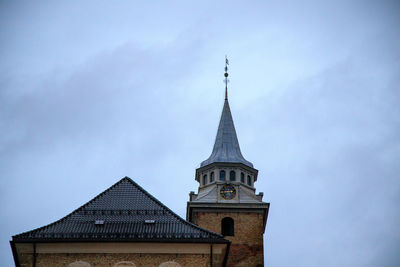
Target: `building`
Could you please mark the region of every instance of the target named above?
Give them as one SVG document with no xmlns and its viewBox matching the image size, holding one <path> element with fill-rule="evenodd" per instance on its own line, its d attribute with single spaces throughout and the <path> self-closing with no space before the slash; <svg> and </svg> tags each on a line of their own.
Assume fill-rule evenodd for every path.
<svg viewBox="0 0 400 267">
<path fill-rule="evenodd" d="M 199 183 L 198 193 L 191 192 L 187 208 L 187 216 L 186 221 L 178 216 L 128 177 L 124 178 L 82 206 L 63 218 L 46 226 L 14 236 L 10 242 L 16 267 L 90 267 L 94 266 L 129 267 L 147 266 L 158 267 L 226 267 L 264 267 L 263 238 L 268 216 L 269 204 L 262 201 L 263 193 L 256 194 L 254 184 L 257 180 L 258 172 L 251 163 L 244 158 L 241 152 L 229 105 L 227 94 L 227 66 L 225 66 L 225 100 L 214 146 L 210 157 L 201 163 L 195 174 L 195 178 Z"/>
<path fill-rule="evenodd" d="M 244 158 L 241 152 L 228 101 L 227 84 L 227 66 L 225 66 L 225 79 L 226 83 L 224 104 L 215 141 L 211 156 L 201 163 L 195 174 L 195 179 L 199 184 L 198 193 L 191 192 L 187 206 L 187 220 L 199 226 L 221 234 L 232 242 L 229 255 L 228 266 L 243 266 L 250 267 L 263 266 L 264 262 L 263 249 L 263 237 L 268 217 L 269 203 L 262 202 L 263 192 L 256 195 L 254 184 L 257 180 L 258 172 L 251 163 Z"/>
<path fill-rule="evenodd" d="M 51 224 L 28 232 L 13 236 L 11 246 L 16 267 L 87 267 L 96 266 L 127 267 L 152 266 L 156 267 L 211 266 L 226 266 L 227 257 L 230 243 L 220 235 L 196 226 L 182 219 L 129 178 L 125 177 L 90 201 L 63 218 Z"/>
</svg>

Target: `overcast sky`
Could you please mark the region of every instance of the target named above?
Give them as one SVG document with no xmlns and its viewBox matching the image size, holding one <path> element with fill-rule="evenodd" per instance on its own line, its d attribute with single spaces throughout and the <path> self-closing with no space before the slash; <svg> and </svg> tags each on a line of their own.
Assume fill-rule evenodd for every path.
<svg viewBox="0 0 400 267">
<path fill-rule="evenodd" d="M 13 235 L 48 224 L 68 214 L 125 176 L 130 177 L 178 214 L 185 218 L 189 191 L 196 191 L 195 170 L 211 153 L 224 98 L 223 71 L 225 54 L 230 58 L 229 100 L 243 156 L 259 170 L 256 192 L 264 192 L 264 201 L 271 203 L 264 245 L 266 265 L 274 267 L 289 266 L 350 266 L 354 267 L 400 266 L 400 248 L 400 5 L 399 1 L 197 1 L 9 1 L 0 2 L 0 210 L 0 266 L 13 266 L 9 241 Z"/>
</svg>

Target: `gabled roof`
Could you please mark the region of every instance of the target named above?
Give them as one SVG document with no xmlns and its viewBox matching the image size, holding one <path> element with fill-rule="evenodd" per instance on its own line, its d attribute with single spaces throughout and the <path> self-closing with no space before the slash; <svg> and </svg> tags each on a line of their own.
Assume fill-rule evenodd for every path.
<svg viewBox="0 0 400 267">
<path fill-rule="evenodd" d="M 201 167 L 208 165 L 215 162 L 243 163 L 248 166 L 253 168 L 253 164 L 245 159 L 242 155 L 241 152 L 233 121 L 228 101 L 229 100 L 225 99 L 224 105 L 214 145 L 213 150 L 209 158 L 201 163 L 200 166 Z"/>
<path fill-rule="evenodd" d="M 220 235 L 201 228 L 184 220 L 177 215 L 128 177 L 125 177 L 87 203 L 63 218 L 49 225 L 27 232 L 12 237 L 14 242 L 69 242 L 91 241 L 95 242 L 102 241 L 163 242 L 177 242 L 230 243 Z"/>
</svg>

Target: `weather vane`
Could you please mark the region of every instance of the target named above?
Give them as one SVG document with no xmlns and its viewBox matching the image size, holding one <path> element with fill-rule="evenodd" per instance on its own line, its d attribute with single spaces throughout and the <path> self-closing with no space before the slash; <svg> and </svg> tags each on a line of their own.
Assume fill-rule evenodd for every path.
<svg viewBox="0 0 400 267">
<path fill-rule="evenodd" d="M 229 81 L 228 76 L 229 76 L 228 72 L 228 68 L 229 62 L 227 56 L 224 58 L 226 59 L 225 62 L 225 72 L 224 74 L 225 78 L 224 83 L 225 81 L 225 100 L 229 99 L 228 98 L 228 96 L 227 85 Z"/>
</svg>

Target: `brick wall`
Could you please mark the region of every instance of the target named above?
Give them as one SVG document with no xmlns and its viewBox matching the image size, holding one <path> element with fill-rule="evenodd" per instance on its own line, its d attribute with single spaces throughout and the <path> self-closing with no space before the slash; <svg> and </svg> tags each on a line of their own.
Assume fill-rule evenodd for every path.
<svg viewBox="0 0 400 267">
<path fill-rule="evenodd" d="M 115 253 L 89 254 L 85 253 L 79 254 L 73 254 L 62 253 L 58 254 L 38 254 L 36 264 L 37 267 L 68 267 L 68 265 L 76 261 L 83 261 L 89 263 L 93 267 L 112 267 L 122 261 L 133 262 L 138 267 L 159 267 L 162 263 L 171 261 L 178 263 L 183 267 L 209 267 L 209 255 L 205 254 L 131 254 L 125 253 L 121 254 Z M 32 254 L 22 254 L 20 257 L 22 267 L 32 267 Z M 219 255 L 215 255 L 213 266 L 221 266 L 222 260 Z"/>
<path fill-rule="evenodd" d="M 263 215 L 259 213 L 241 212 L 195 212 L 193 215 L 193 223 L 217 233 L 221 233 L 221 222 L 224 217 L 231 217 L 234 221 L 234 236 L 226 236 L 225 238 L 231 241 L 232 243 L 229 254 L 228 263 L 228 267 L 258 267 L 263 266 L 264 259 L 263 250 L 263 233 L 264 229 L 263 224 Z"/>
</svg>

